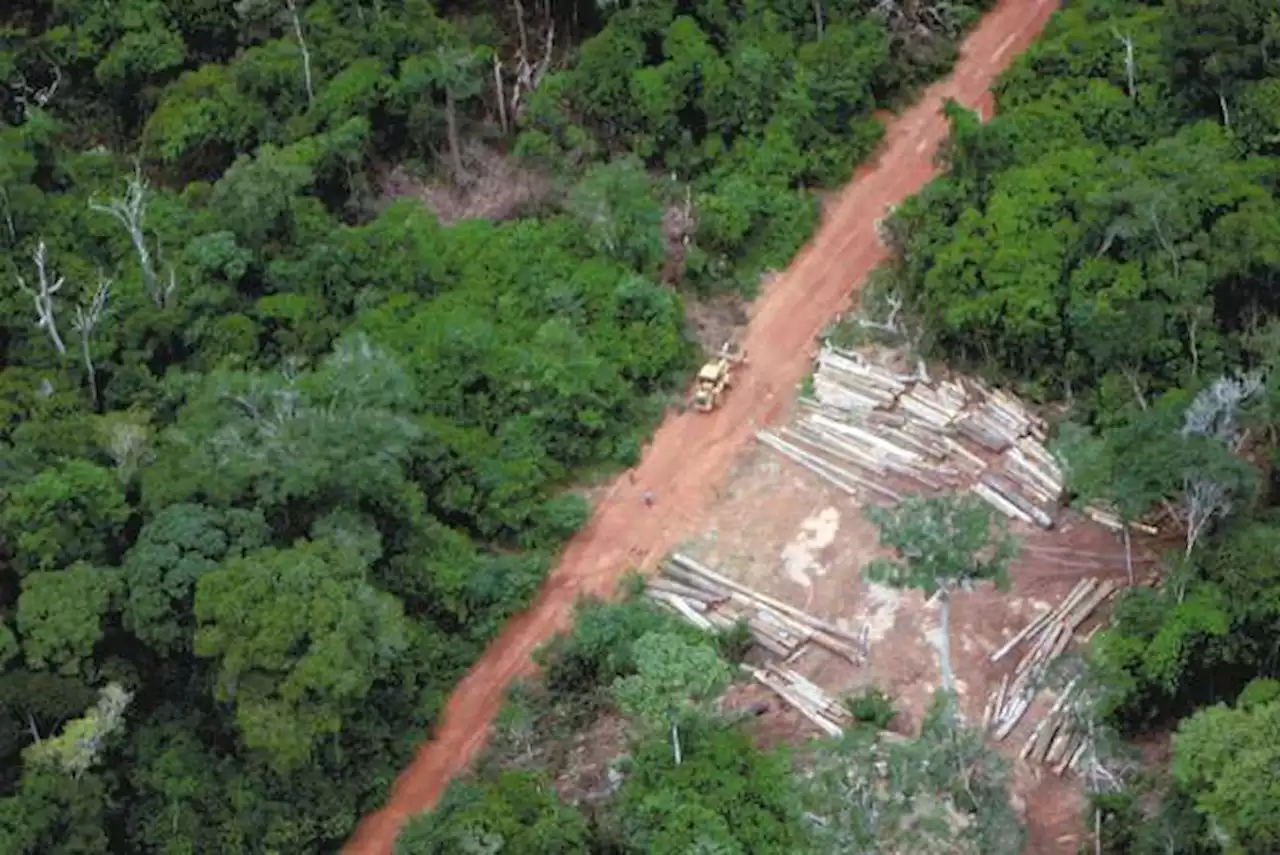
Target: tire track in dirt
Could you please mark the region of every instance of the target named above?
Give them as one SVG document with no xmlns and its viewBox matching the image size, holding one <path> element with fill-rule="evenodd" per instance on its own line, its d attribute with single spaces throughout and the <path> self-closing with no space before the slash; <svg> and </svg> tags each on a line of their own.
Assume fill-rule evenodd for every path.
<svg viewBox="0 0 1280 855">
<path fill-rule="evenodd" d="M 752 360 L 718 412 L 671 415 L 661 424 L 635 471 L 635 484 L 624 474 L 598 503 L 587 526 L 572 539 L 530 607 L 510 621 L 452 693 L 433 735 L 395 782 L 386 807 L 364 818 L 343 855 L 389 855 L 398 829 L 409 816 L 431 807 L 451 778 L 463 769 L 482 745 L 509 683 L 532 670 L 530 656 L 536 646 L 567 627 L 578 595 L 609 596 L 622 573 L 639 563 L 647 570 L 679 542 L 697 532 L 702 512 L 757 429 L 782 415 L 808 369 L 814 339 L 836 314 L 846 308 L 854 291 L 886 254 L 876 239 L 874 223 L 887 208 L 921 189 L 934 174 L 933 157 L 948 128 L 939 110 L 947 97 L 990 115 L 989 89 L 998 74 L 1036 37 L 1058 5 L 1058 0 L 1001 0 L 966 40 L 953 75 L 927 89 L 918 103 L 889 123 L 877 160 L 863 167 L 828 208 L 819 232 L 753 304 L 744 343 Z M 645 508 L 640 496 L 648 489 L 657 497 L 652 508 Z"/>
</svg>

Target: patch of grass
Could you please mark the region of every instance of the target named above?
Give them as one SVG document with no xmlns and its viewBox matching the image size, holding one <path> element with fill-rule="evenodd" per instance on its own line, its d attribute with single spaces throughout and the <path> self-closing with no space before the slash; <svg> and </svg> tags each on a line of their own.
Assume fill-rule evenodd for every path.
<svg viewBox="0 0 1280 855">
<path fill-rule="evenodd" d="M 896 714 L 891 697 L 875 687 L 869 687 L 857 695 L 846 697 L 844 702 L 851 715 L 858 724 L 880 730 L 886 730 Z"/>
</svg>

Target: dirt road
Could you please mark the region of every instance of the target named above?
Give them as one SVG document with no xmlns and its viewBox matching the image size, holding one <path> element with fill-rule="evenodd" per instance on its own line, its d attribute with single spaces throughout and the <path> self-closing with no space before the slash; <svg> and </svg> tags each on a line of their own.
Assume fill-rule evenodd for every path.
<svg viewBox="0 0 1280 855">
<path fill-rule="evenodd" d="M 712 415 L 674 414 L 661 425 L 635 473 L 635 483 L 622 476 L 598 504 L 588 525 L 573 539 L 530 608 L 512 620 L 452 693 L 435 734 L 396 781 L 386 807 L 365 819 L 344 851 L 346 855 L 387 855 L 404 819 L 431 806 L 449 781 L 482 746 L 508 683 L 530 669 L 530 655 L 537 645 L 567 626 L 573 604 L 580 594 L 610 595 L 618 578 L 636 562 L 634 550 L 642 550 L 647 568 L 699 527 L 701 512 L 711 504 L 732 463 L 757 430 L 783 413 L 809 366 L 814 339 L 831 318 L 847 306 L 852 293 L 885 254 L 874 234 L 874 222 L 891 205 L 918 191 L 934 175 L 933 156 L 947 129 L 939 108 L 948 96 L 969 107 L 984 105 L 992 81 L 1038 33 L 1057 6 L 1057 0 L 1002 0 L 969 37 L 953 76 L 929 88 L 918 104 L 890 123 L 878 161 L 864 168 L 829 207 L 819 232 L 753 305 L 745 343 L 752 361 L 721 409 Z M 656 497 L 651 509 L 641 499 L 647 489 Z"/>
</svg>

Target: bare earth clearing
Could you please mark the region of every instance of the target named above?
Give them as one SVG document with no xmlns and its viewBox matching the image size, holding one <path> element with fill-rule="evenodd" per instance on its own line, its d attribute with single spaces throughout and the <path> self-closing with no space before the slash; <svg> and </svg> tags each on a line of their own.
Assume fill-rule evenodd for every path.
<svg viewBox="0 0 1280 855">
<path fill-rule="evenodd" d="M 635 484 L 624 476 L 601 498 L 588 525 L 573 540 L 530 608 L 512 621 L 455 689 L 434 735 L 395 783 L 386 806 L 363 822 L 345 851 L 351 855 L 389 854 L 397 831 L 408 817 L 431 806 L 452 777 L 464 768 L 483 744 L 508 684 L 531 669 L 530 655 L 539 644 L 567 626 L 575 599 L 582 594 L 610 595 L 619 576 L 637 564 L 651 571 L 669 550 L 702 530 L 719 531 L 721 548 L 734 549 L 732 532 L 745 530 L 742 517 L 727 511 L 734 499 L 714 505 L 736 460 L 758 456 L 751 439 L 755 430 L 785 416 L 796 387 L 809 369 L 813 342 L 828 322 L 847 307 L 854 290 L 884 256 L 873 226 L 887 207 L 918 191 L 935 173 L 933 155 L 948 130 L 939 108 L 947 97 L 989 113 L 988 89 L 995 78 L 1039 32 L 1057 6 L 1056 0 L 1002 0 L 967 40 L 953 76 L 927 89 L 919 103 L 889 124 L 880 157 L 857 175 L 828 209 L 821 228 L 784 274 L 775 277 L 752 307 L 744 342 L 753 363 L 719 411 L 708 416 L 691 413 L 671 416 L 661 425 L 636 472 Z M 778 490 L 740 490 L 738 494 L 759 506 L 754 515 L 757 526 L 775 526 L 790 513 L 792 529 L 777 529 L 783 546 L 796 537 L 799 522 L 834 504 L 806 483 L 807 499 L 797 504 Z M 956 605 L 956 632 L 986 626 L 994 639 L 1009 624 L 1002 603 L 987 615 L 996 598 L 981 593 Z M 840 544 L 874 544 L 852 509 L 841 513 Z M 857 603 L 856 563 L 849 563 L 840 594 Z M 931 660 L 922 653 L 902 660 L 918 662 L 921 691 L 927 691 Z M 762 548 L 758 554 L 776 576 L 776 554 Z M 977 680 L 963 665 L 963 644 L 957 644 L 961 680 Z M 646 510 L 639 495 L 652 489 L 659 501 Z M 1050 814 L 1062 807 L 1035 805 L 1029 813 Z M 794 587 L 780 593 L 803 598 L 804 592 Z M 890 687 L 902 685 L 902 675 L 894 672 Z M 904 625 L 902 651 L 912 630 Z M 898 666 L 887 660 L 881 667 L 893 672 Z M 982 688 L 969 683 L 970 698 Z M 752 572 L 745 561 L 738 572 Z M 889 645 L 883 638 L 872 649 Z"/>
<path fill-rule="evenodd" d="M 925 603 L 921 594 L 885 588 L 862 579 L 861 567 L 880 554 L 876 530 L 862 516 L 862 503 L 759 444 L 740 457 L 705 521 L 702 533 L 681 545 L 682 552 L 760 592 L 774 596 L 854 633 L 868 626 L 868 661 L 861 667 L 813 646 L 790 666 L 837 698 L 873 684 L 892 696 L 899 714 L 892 729 L 908 734 L 917 730 L 939 682 L 938 656 L 929 634 L 937 631 L 938 606 Z M 1064 512 L 1054 530 L 1047 532 L 1017 522 L 1009 526 L 1025 547 L 1011 567 L 1011 590 L 1004 594 L 988 589 L 953 596 L 951 624 L 952 658 L 963 717 L 975 726 L 982 720 L 986 698 L 1013 667 L 1016 655 L 990 665 L 987 657 L 1040 612 L 1059 602 L 1084 575 L 1125 581 L 1123 550 L 1113 535 L 1088 519 Z M 1081 805 L 1077 780 L 1017 759 L 1018 752 L 1053 697 L 1043 694 L 999 748 L 1013 764 L 1016 807 L 1023 812 L 1029 833 L 1028 852 L 1043 855 L 1075 853 Z M 794 734 L 821 735 L 803 717 L 775 703 L 781 710 L 766 717 L 785 716 Z M 1097 623 L 1097 615 L 1077 633 L 1077 639 Z M 779 723 L 764 721 L 761 725 L 777 735 Z"/>
</svg>

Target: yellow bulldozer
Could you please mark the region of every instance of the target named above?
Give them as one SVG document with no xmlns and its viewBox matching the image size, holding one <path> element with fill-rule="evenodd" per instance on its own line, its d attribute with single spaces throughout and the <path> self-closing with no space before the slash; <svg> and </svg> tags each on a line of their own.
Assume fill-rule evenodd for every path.
<svg viewBox="0 0 1280 855">
<path fill-rule="evenodd" d="M 732 386 L 732 376 L 735 368 L 746 363 L 746 353 L 744 349 L 736 348 L 726 341 L 716 358 L 705 363 L 698 372 L 689 403 L 696 411 L 705 413 L 713 411 L 720 405 L 723 395 Z"/>
</svg>

